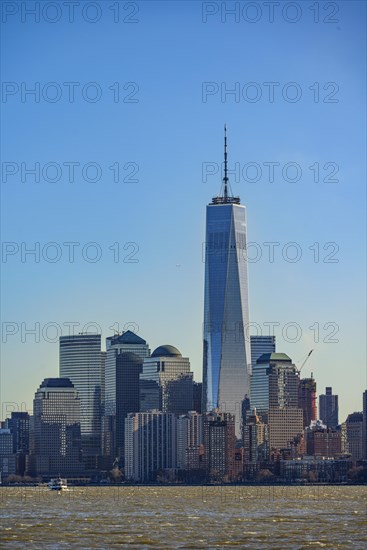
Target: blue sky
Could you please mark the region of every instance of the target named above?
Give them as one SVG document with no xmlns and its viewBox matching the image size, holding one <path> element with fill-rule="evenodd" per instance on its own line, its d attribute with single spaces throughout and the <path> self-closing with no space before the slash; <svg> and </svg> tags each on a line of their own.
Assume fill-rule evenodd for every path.
<svg viewBox="0 0 367 550">
<path fill-rule="evenodd" d="M 24 2 L 4 2 L 2 32 L 2 163 L 2 238 L 3 244 L 2 271 L 2 400 L 6 411 L 24 402 L 30 410 L 35 390 L 45 376 L 58 376 L 58 326 L 68 335 L 67 323 L 99 323 L 104 338 L 112 333 L 109 327 L 134 328 L 153 348 L 169 342 L 190 358 L 196 379 L 201 381 L 204 265 L 201 251 L 205 236 L 205 206 L 220 189 L 220 173 L 203 178 L 205 162 L 221 168 L 224 122 L 228 125 L 229 167 L 240 172 L 231 176 L 232 189 L 248 208 L 248 240 L 261 251 L 261 259 L 249 263 L 250 320 L 267 333 L 267 323 L 276 322 L 277 347 L 300 363 L 311 348 L 316 348 L 303 372 L 315 375 L 319 395 L 330 384 L 339 395 L 341 422 L 352 411 L 361 409 L 362 390 L 366 387 L 365 346 L 365 4 L 361 2 L 335 2 L 338 12 L 333 15 L 326 2 L 319 2 L 319 23 L 314 22 L 313 2 L 296 2 L 298 12 L 286 9 L 281 1 L 271 24 L 264 2 L 257 2 L 259 22 L 248 22 L 257 15 L 240 2 L 238 19 L 220 10 L 233 7 L 235 2 L 120 2 L 120 22 L 114 23 L 113 1 L 97 2 L 98 13 L 81 1 L 71 23 L 65 5 L 59 1 L 59 11 L 40 12 L 40 22 L 24 12 Z M 119 162 L 122 178 L 138 167 L 134 181 L 113 182 L 114 165 Z M 285 261 L 283 254 L 296 252 L 286 243 L 295 242 L 302 255 L 298 262 Z M 39 242 L 40 262 L 30 255 L 21 258 L 22 246 L 30 248 Z M 30 168 L 39 162 L 39 183 L 20 164 Z M 67 242 L 76 242 L 74 263 L 69 261 Z M 274 182 L 268 179 L 268 162 L 275 162 Z M 39 101 L 23 91 L 39 86 Z M 269 259 L 269 242 L 276 243 L 273 263 Z M 69 100 L 70 86 L 63 83 L 74 82 L 75 102 Z M 69 179 L 70 163 L 76 163 L 74 182 Z M 100 180 L 92 182 L 96 169 L 86 163 L 93 163 L 100 171 Z M 102 255 L 98 262 L 88 261 L 96 251 Z M 274 101 L 269 101 L 269 83 L 273 83 Z M 295 340 L 295 322 L 301 329 L 299 341 Z M 62 252 L 59 261 L 51 262 L 54 253 Z M 208 81 L 215 93 L 205 95 Z M 36 337 L 24 331 L 36 326 Z M 118 243 L 120 262 L 113 259 Z M 295 93 L 301 94 L 299 101 L 291 101 Z M 92 102 L 95 93 L 102 94 L 99 100 Z M 239 94 L 224 94 L 235 88 Z M 256 91 L 259 101 L 251 101 Z"/>
</svg>

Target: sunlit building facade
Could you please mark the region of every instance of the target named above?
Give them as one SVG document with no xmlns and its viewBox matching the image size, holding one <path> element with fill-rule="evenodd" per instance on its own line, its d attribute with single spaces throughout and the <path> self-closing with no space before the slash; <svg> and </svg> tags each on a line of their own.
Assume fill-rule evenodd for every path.
<svg viewBox="0 0 367 550">
<path fill-rule="evenodd" d="M 125 420 L 125 475 L 128 480 L 141 481 L 154 481 L 167 470 L 172 472 L 177 468 L 176 454 L 176 430 L 177 420 L 174 414 L 156 411 L 133 414 L 129 414 Z"/>
<path fill-rule="evenodd" d="M 274 335 L 270 336 L 260 335 L 250 335 L 251 356 L 252 372 L 256 363 L 258 358 L 262 355 L 266 353 L 274 353 L 276 350 L 276 338 Z"/>
<path fill-rule="evenodd" d="M 104 399 L 104 415 L 102 421 L 103 428 L 102 433 L 102 448 L 104 456 L 109 456 L 112 462 L 117 458 L 122 468 L 124 463 L 124 439 L 125 419 L 128 413 L 136 413 L 140 411 L 140 388 L 139 377 L 142 371 L 143 360 L 150 354 L 149 346 L 145 340 L 130 330 L 123 333 L 106 338 L 105 382 Z"/>
<path fill-rule="evenodd" d="M 215 197 L 207 207 L 206 219 L 205 267 L 204 319 L 203 336 L 203 414 L 216 408 L 235 415 L 236 436 L 241 438 L 242 401 L 250 391 L 251 356 L 249 336 L 245 334 L 249 326 L 248 284 L 246 246 L 246 226 L 247 222 L 245 206 L 241 205 L 239 197 L 230 196 L 228 186 L 226 140 L 225 143 L 225 170 L 223 192 L 220 196 Z"/>
<path fill-rule="evenodd" d="M 36 392 L 33 404 L 33 419 L 30 437 L 30 469 L 32 474 L 41 475 L 78 475 L 83 470 L 82 459 L 80 414 L 80 400 L 76 389 L 68 378 L 46 378 Z"/>
<path fill-rule="evenodd" d="M 79 396 L 80 402 L 80 419 L 83 455 L 86 467 L 96 466 L 93 458 L 101 453 L 101 426 L 102 382 L 103 362 L 101 352 L 101 335 L 96 333 L 82 333 L 77 335 L 61 336 L 59 342 L 59 367 L 60 377 L 70 379 Z"/>
<path fill-rule="evenodd" d="M 144 359 L 143 368 L 140 378 L 140 411 L 144 412 L 155 409 L 180 415 L 186 414 L 193 409 L 193 374 L 190 370 L 190 362 L 187 357 L 183 357 L 178 349 L 170 345 L 163 345 L 155 349 L 150 357 Z"/>
<path fill-rule="evenodd" d="M 218 410 L 215 410 L 203 416 L 203 433 L 204 451 L 203 464 L 207 477 L 208 481 L 224 482 L 233 480 L 234 472 L 235 448 L 236 439 L 235 434 L 235 421 L 234 416 L 229 413 L 225 413 Z"/>
</svg>

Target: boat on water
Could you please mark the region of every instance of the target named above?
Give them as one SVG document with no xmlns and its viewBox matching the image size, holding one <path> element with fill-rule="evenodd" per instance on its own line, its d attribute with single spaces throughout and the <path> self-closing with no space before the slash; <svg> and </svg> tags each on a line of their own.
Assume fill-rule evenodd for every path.
<svg viewBox="0 0 367 550">
<path fill-rule="evenodd" d="M 54 490 L 60 491 L 69 489 L 68 488 L 67 484 L 67 480 L 60 477 L 51 479 L 49 483 L 48 484 L 49 489 Z"/>
</svg>

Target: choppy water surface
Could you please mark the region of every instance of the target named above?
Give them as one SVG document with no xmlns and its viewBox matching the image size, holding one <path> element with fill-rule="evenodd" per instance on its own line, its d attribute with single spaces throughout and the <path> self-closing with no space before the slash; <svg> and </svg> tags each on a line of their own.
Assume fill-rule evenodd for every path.
<svg viewBox="0 0 367 550">
<path fill-rule="evenodd" d="M 45 487 L 0 488 L 1 518 L 0 545 L 12 548 L 114 548 L 131 546 L 138 549 L 161 548 L 167 549 L 182 548 L 189 549 L 212 548 L 295 549 L 316 548 L 367 549 L 366 521 L 367 487 L 243 487 L 206 487 L 78 487 L 62 493 L 50 491 Z"/>
</svg>

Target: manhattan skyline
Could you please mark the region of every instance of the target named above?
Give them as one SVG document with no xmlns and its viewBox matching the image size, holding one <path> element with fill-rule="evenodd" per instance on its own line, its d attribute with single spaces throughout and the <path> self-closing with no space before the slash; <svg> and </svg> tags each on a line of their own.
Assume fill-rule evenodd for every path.
<svg viewBox="0 0 367 550">
<path fill-rule="evenodd" d="M 340 23 L 320 26 L 305 17 L 296 24 L 259 22 L 256 26 L 213 17 L 203 22 L 200 3 L 142 3 L 139 24 L 112 27 L 104 20 L 92 30 L 102 37 L 108 32 L 115 49 L 91 38 L 91 26 L 76 20 L 78 30 L 60 50 L 58 39 L 67 29 L 67 23 L 51 24 L 24 25 L 15 18 L 3 29 L 8 48 L 3 54 L 4 81 L 25 82 L 30 89 L 35 82 L 98 81 L 105 92 L 101 102 L 89 103 L 77 97 L 75 103 L 35 101 L 9 96 L 2 106 L 7 142 L 3 147 L 3 162 L 16 162 L 20 172 L 2 183 L 2 241 L 19 245 L 19 252 L 3 257 L 2 320 L 13 333 L 2 334 L 1 401 L 19 404 L 24 402 L 30 411 L 35 390 L 44 378 L 58 375 L 58 336 L 69 336 L 68 323 L 76 322 L 76 335 L 90 321 L 102 327 L 102 339 L 129 327 L 148 341 L 152 350 L 164 342 L 174 345 L 189 359 L 197 381 L 201 380 L 202 360 L 205 205 L 217 192 L 222 176 L 222 126 L 227 121 L 231 142 L 230 183 L 248 209 L 248 240 L 260 246 L 262 258 L 249 264 L 251 322 L 256 322 L 268 335 L 268 323 L 276 322 L 277 348 L 299 365 L 312 347 L 316 350 L 301 375 L 315 374 L 319 393 L 329 386 L 340 396 L 340 421 L 354 410 L 361 410 L 360 389 L 365 387 L 364 261 L 360 252 L 364 244 L 365 153 L 363 87 L 363 18 L 356 3 L 341 4 Z M 65 167 L 59 182 L 35 181 L 30 174 L 21 180 L 21 162 L 31 168 L 36 163 L 97 163 L 104 169 L 101 179 L 93 184 L 77 175 L 71 183 Z M 263 99 L 253 103 L 228 95 L 223 102 L 219 91 L 203 97 L 206 82 L 225 83 L 228 91 L 249 82 L 259 83 Z M 52 242 L 58 243 L 63 254 L 58 262 L 21 257 L 21 242 L 31 249 Z M 110 87 L 116 82 L 137 82 L 139 103 L 114 103 Z M 114 183 L 113 162 L 139 164 L 138 181 Z M 298 82 L 303 98 L 294 104 L 283 99 L 282 90 L 286 82 Z M 81 253 L 84 244 L 96 241 L 103 251 L 99 262 L 86 262 Z M 298 243 L 303 255 L 297 263 L 283 259 L 282 250 L 289 242 Z M 284 341 L 282 330 L 289 323 L 297 323 L 303 331 L 299 342 Z M 281 168 L 292 162 L 302 167 L 302 178 L 294 183 L 285 179 Z M 338 83 L 337 103 L 324 103 L 326 82 Z M 338 164 L 337 182 L 323 181 L 332 170 L 322 168 L 329 162 Z M 276 82 L 274 103 L 267 100 L 268 89 L 263 82 Z M 65 242 L 76 242 L 75 261 L 70 263 Z M 271 163 L 278 163 L 272 183 L 268 176 Z M 116 54 L 133 44 L 130 57 Z M 319 83 L 321 101 L 315 102 L 315 83 Z M 274 262 L 268 258 L 272 247 L 263 243 L 274 243 Z M 254 181 L 258 165 L 263 170 L 260 180 Z M 246 179 L 241 171 L 252 162 Z M 118 241 L 121 261 L 115 261 Z M 122 262 L 128 255 L 139 262 Z M 52 56 L 42 45 L 49 42 Z M 186 48 L 166 47 L 186 43 Z M 35 328 L 36 336 L 24 332 Z M 345 371 L 351 384 L 346 388 Z M 317 162 L 320 174 L 316 182 Z"/>
</svg>

